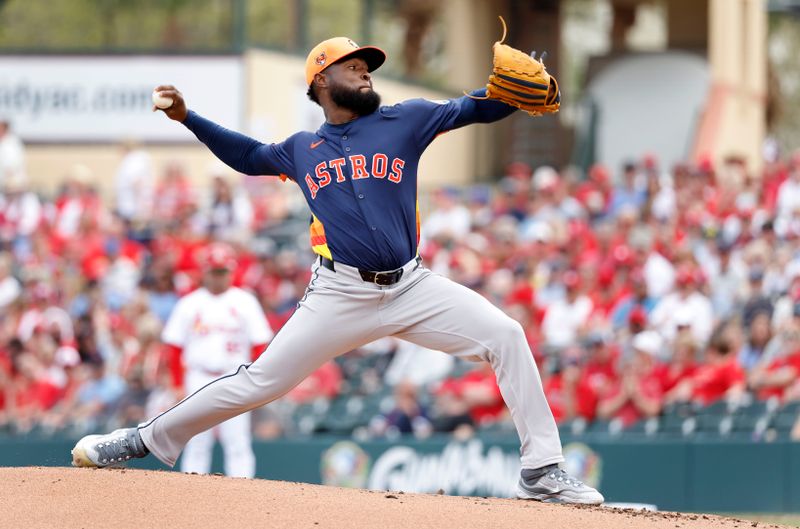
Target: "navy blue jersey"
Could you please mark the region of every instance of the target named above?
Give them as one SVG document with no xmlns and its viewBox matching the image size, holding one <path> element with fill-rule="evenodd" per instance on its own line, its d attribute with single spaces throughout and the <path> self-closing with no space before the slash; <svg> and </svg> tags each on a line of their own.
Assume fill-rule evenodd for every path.
<svg viewBox="0 0 800 529">
<path fill-rule="evenodd" d="M 419 220 L 417 197 L 417 170 L 421 155 L 438 134 L 472 123 L 489 123 L 510 115 L 516 109 L 500 102 L 461 97 L 443 101 L 415 99 L 392 106 L 385 106 L 373 113 L 339 125 L 325 124 L 316 132 L 298 132 L 282 142 L 268 145 L 222 127 L 190 111 L 184 124 L 224 162 L 237 171 L 251 175 L 276 175 L 293 180 L 300 187 L 312 212 L 311 245 L 315 252 L 333 260 L 366 270 L 380 271 L 397 269 L 417 255 Z M 480 90 L 472 93 L 481 97 L 486 91 Z"/>
</svg>

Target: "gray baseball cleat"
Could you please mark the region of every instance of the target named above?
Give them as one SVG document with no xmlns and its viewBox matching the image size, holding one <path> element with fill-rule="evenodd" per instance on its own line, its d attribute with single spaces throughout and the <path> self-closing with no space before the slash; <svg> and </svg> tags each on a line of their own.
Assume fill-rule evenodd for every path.
<svg viewBox="0 0 800 529">
<path fill-rule="evenodd" d="M 72 465 L 76 467 L 93 467 L 100 468 L 112 466 L 117 466 L 126 462 L 133 458 L 143 458 L 149 453 L 142 440 L 137 428 L 126 428 L 117 430 L 105 435 L 88 435 L 79 440 L 71 452 L 72 456 Z"/>
<path fill-rule="evenodd" d="M 536 470 L 523 469 L 517 488 L 517 497 L 521 499 L 531 499 L 545 502 L 599 505 L 604 502 L 604 497 L 595 489 L 570 476 L 567 472 L 555 465 Z"/>
</svg>

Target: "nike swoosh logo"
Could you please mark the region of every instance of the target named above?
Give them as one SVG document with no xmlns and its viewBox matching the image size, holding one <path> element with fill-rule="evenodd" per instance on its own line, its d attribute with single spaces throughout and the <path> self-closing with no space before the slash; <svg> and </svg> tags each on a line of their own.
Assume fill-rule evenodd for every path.
<svg viewBox="0 0 800 529">
<path fill-rule="evenodd" d="M 315 149 L 317 147 L 326 140 L 322 139 L 316 142 L 312 142 L 310 146 L 311 149 Z"/>
</svg>

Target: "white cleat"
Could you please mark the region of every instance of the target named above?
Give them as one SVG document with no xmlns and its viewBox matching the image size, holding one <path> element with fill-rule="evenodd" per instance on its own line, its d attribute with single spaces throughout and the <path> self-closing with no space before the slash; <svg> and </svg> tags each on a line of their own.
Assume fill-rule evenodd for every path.
<svg viewBox="0 0 800 529">
<path fill-rule="evenodd" d="M 128 428 L 126 429 L 119 429 L 105 435 L 88 435 L 79 440 L 71 451 L 72 457 L 72 465 L 76 467 L 88 467 L 101 468 L 122 465 L 131 459 L 145 457 L 149 452 L 142 441 L 137 428 Z"/>
</svg>

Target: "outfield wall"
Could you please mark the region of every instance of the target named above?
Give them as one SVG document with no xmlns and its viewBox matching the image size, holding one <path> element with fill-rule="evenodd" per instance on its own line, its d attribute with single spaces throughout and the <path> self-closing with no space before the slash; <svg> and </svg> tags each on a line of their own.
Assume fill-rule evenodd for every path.
<svg viewBox="0 0 800 529">
<path fill-rule="evenodd" d="M 608 501 L 655 504 L 661 510 L 717 512 L 800 512 L 800 442 L 753 443 L 740 441 L 616 440 L 598 438 L 580 442 L 564 439 L 567 470 L 600 487 Z M 448 494 L 484 496 L 511 496 L 518 472 L 518 444 L 513 439 L 484 437 L 458 443 L 447 437 L 424 440 L 374 441 L 361 442 L 335 437 L 315 437 L 301 440 L 280 440 L 256 443 L 257 476 L 261 478 L 412 492 L 436 492 L 441 489 Z M 0 438 L 0 466 L 68 466 L 72 440 L 21 438 Z M 152 457 L 130 466 L 152 469 L 165 468 Z M 217 447 L 214 458 L 214 472 L 221 472 L 221 450 Z"/>
</svg>

